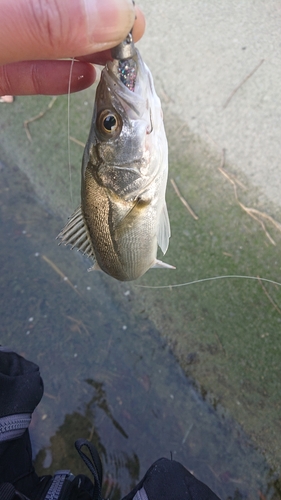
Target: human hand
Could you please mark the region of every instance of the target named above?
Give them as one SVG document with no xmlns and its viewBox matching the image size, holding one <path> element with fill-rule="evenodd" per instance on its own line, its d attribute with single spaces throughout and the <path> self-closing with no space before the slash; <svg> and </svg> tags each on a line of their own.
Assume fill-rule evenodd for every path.
<svg viewBox="0 0 281 500">
<path fill-rule="evenodd" d="M 134 8 L 132 0 L 0 0 L 0 95 L 29 95 L 38 94 L 53 95 L 64 94 L 68 92 L 70 72 L 71 73 L 70 91 L 75 92 L 88 87 L 95 81 L 95 70 L 91 63 L 102 64 L 110 57 L 109 49 L 121 42 L 126 36 L 134 24 L 133 35 L 135 42 L 143 35 L 145 22 L 144 17 L 140 10 Z M 63 59 L 74 57 L 80 60 L 75 60 L 71 71 L 71 61 Z"/>
</svg>

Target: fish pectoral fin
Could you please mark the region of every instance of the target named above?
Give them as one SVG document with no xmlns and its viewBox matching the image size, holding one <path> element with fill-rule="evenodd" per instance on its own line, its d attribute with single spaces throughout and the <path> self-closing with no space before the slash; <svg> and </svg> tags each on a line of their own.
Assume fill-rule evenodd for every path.
<svg viewBox="0 0 281 500">
<path fill-rule="evenodd" d="M 159 246 L 164 254 L 165 254 L 168 248 L 169 243 L 169 239 L 171 235 L 169 219 L 166 203 L 165 202 L 160 216 L 160 218 L 159 225 L 157 235 L 157 241 Z"/>
<path fill-rule="evenodd" d="M 75 248 L 90 257 L 95 261 L 95 257 L 88 229 L 85 222 L 81 207 L 79 207 L 71 216 L 68 222 L 56 238 L 61 240 L 59 244 L 71 245 L 71 249 Z"/>
<path fill-rule="evenodd" d="M 163 262 L 157 259 L 156 260 L 153 266 L 152 267 L 152 268 L 175 269 L 177 268 L 173 266 Z"/>
</svg>

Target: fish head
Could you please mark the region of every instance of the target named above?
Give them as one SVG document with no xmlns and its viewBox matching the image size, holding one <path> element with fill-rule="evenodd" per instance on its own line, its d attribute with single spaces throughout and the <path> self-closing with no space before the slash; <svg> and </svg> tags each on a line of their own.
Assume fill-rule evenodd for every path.
<svg viewBox="0 0 281 500">
<path fill-rule="evenodd" d="M 154 89 L 152 77 L 149 70 L 136 49 L 134 57 L 124 62 L 129 68 L 127 70 L 128 78 L 132 84 L 125 84 L 120 77 L 120 60 L 109 61 L 102 72 L 100 81 L 97 89 L 91 130 L 87 146 L 85 150 L 84 169 L 86 169 L 89 161 L 96 169 L 97 174 L 101 176 L 103 185 L 120 192 L 120 183 L 116 182 L 116 178 L 120 176 L 120 181 L 129 186 L 128 177 L 131 176 L 131 181 L 140 184 L 141 178 L 152 175 L 151 170 L 155 163 L 151 162 L 151 157 L 158 151 L 154 139 L 158 127 L 163 128 L 162 114 L 160 101 Z M 163 143 L 159 149 L 163 152 Z M 118 169 L 123 171 L 119 176 Z M 115 176 L 111 170 L 114 169 Z M 165 134 L 163 129 L 163 138 Z"/>
</svg>

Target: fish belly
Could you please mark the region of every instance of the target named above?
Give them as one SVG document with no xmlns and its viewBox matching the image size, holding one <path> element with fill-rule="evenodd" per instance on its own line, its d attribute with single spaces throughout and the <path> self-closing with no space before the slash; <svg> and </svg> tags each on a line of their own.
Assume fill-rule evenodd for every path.
<svg viewBox="0 0 281 500">
<path fill-rule="evenodd" d="M 87 169 L 85 173 L 85 185 L 82 200 L 82 211 L 89 233 L 93 249 L 98 266 L 109 275 L 121 281 L 129 281 L 134 280 L 143 275 L 148 269 L 154 265 L 156 259 L 157 245 L 156 232 L 151 221 L 152 219 L 146 211 L 135 208 L 133 204 L 127 203 L 117 203 L 108 190 L 97 183 L 91 172 Z"/>
</svg>

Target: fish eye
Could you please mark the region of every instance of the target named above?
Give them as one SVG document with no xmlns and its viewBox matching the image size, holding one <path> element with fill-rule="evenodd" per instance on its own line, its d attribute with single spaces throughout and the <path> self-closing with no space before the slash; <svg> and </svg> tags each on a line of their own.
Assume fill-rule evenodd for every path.
<svg viewBox="0 0 281 500">
<path fill-rule="evenodd" d="M 103 121 L 103 125 L 104 129 L 108 131 L 109 132 L 115 131 L 115 130 L 117 126 L 117 121 L 115 116 L 113 115 L 109 115 L 105 117 Z"/>
<path fill-rule="evenodd" d="M 98 118 L 98 122 L 99 128 L 101 132 L 107 135 L 116 136 L 117 133 L 121 131 L 121 125 L 122 127 L 121 119 L 118 115 L 109 110 L 103 110 L 100 114 Z"/>
</svg>

